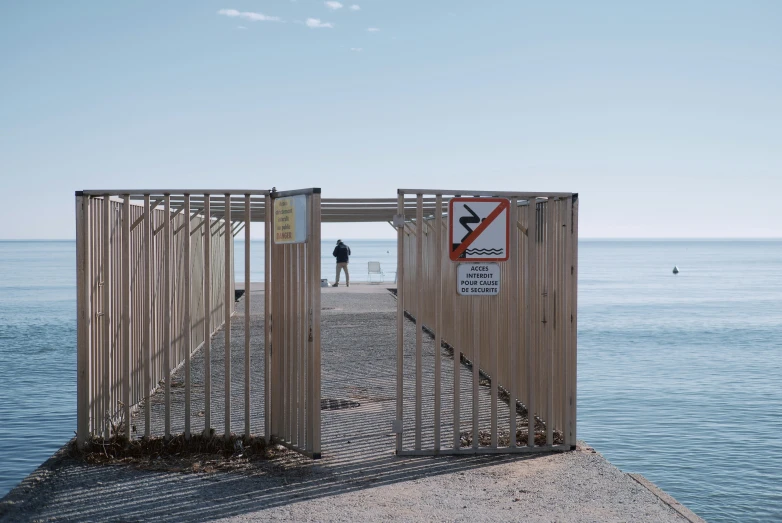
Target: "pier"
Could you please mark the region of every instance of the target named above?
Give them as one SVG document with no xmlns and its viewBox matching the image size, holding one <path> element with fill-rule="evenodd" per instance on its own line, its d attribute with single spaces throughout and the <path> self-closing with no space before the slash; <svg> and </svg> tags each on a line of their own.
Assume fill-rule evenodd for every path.
<svg viewBox="0 0 782 523">
<path fill-rule="evenodd" d="M 275 459 L 253 463 L 251 468 L 233 471 L 155 471 L 126 466 L 89 465 L 68 457 L 63 449 L 0 501 L 0 521 L 64 520 L 148 520 L 171 521 L 221 519 L 232 521 L 262 519 L 341 521 L 503 519 L 586 521 L 700 521 L 696 516 L 651 485 L 646 485 L 616 468 L 582 442 L 573 452 L 512 455 L 480 455 L 430 458 L 394 456 L 395 436 L 389 429 L 396 408 L 396 300 L 386 285 L 354 284 L 348 287 L 322 289 L 323 398 L 356 402 L 356 407 L 323 410 L 323 458 L 317 461 L 285 448 Z M 263 347 L 263 285 L 251 285 L 251 345 Z M 193 390 L 198 390 L 203 351 L 193 354 Z M 243 427 L 243 403 L 237 399 L 232 419 L 238 428 Z M 244 321 L 242 297 L 231 321 L 239 328 Z M 224 338 L 222 329 L 212 339 L 214 353 L 222 353 Z M 424 337 L 425 360 L 431 361 L 435 350 L 430 337 Z M 407 340 L 415 340 L 415 324 L 407 319 L 404 334 Z M 184 402 L 183 386 L 172 388 L 172 403 Z M 462 383 L 471 387 L 471 370 L 462 364 Z M 487 406 L 491 400 L 489 387 L 480 387 L 481 402 Z M 216 364 L 213 380 L 218 395 L 222 376 Z M 243 360 L 243 344 L 232 350 L 232 358 Z M 172 430 L 181 430 L 184 420 L 172 418 Z M 452 356 L 446 347 L 440 348 L 444 362 Z M 181 368 L 174 376 L 174 383 L 184 378 Z M 483 417 L 481 426 L 490 426 L 489 416 Z M 405 379 L 414 386 L 414 372 Z M 153 398 L 154 414 L 161 404 Z M 160 424 L 163 416 L 152 416 Z M 254 357 L 260 366 L 264 359 Z"/>
</svg>

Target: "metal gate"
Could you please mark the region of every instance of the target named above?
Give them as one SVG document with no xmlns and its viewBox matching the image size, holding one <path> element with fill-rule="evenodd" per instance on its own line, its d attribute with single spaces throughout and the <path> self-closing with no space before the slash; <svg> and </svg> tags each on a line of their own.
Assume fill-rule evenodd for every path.
<svg viewBox="0 0 782 523">
<path fill-rule="evenodd" d="M 260 398 L 260 376 L 252 372 L 251 357 L 260 348 L 251 342 L 250 223 L 265 222 L 265 288 L 263 435 L 315 458 L 320 456 L 320 189 L 283 192 L 260 190 L 178 190 L 101 190 L 76 192 L 77 280 L 77 442 L 83 446 L 90 437 L 142 437 L 219 433 L 219 425 L 227 438 L 242 425 L 244 437 L 259 433 L 261 421 L 255 408 Z M 244 336 L 237 337 L 231 326 L 235 308 L 233 239 L 244 228 L 245 246 Z M 212 337 L 222 327 L 224 364 L 213 365 Z M 192 358 L 201 349 L 203 372 L 191 375 Z M 243 364 L 232 360 L 232 350 L 242 346 Z M 231 377 L 233 367 L 243 367 L 243 375 Z M 179 382 L 172 381 L 179 367 L 184 371 Z M 242 391 L 232 387 L 234 381 L 243 382 Z M 151 397 L 158 393 L 158 409 Z"/>
<path fill-rule="evenodd" d="M 276 442 L 315 458 L 321 457 L 321 338 L 320 327 L 321 295 L 320 286 L 321 201 L 320 188 L 271 193 L 272 219 L 266 221 L 266 234 L 270 265 L 265 274 L 266 324 L 268 328 L 266 334 L 267 345 L 265 370 L 266 398 L 265 409 L 266 433 Z"/>
<path fill-rule="evenodd" d="M 397 455 L 420 455 L 529 452 L 573 449 L 576 443 L 576 283 L 577 279 L 578 197 L 572 193 L 540 193 L 412 190 L 400 189 L 394 225 L 398 230 L 397 389 L 396 419 L 393 424 Z M 471 267 L 468 244 L 478 245 L 478 239 L 504 225 L 506 237 L 503 247 L 484 244 L 474 250 L 473 259 L 487 258 Z M 496 287 L 480 287 L 482 281 Z"/>
</svg>

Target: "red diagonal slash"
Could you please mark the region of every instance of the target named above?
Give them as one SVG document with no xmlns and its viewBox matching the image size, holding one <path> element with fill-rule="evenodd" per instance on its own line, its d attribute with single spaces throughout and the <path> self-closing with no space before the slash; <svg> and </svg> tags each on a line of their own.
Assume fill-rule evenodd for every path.
<svg viewBox="0 0 782 523">
<path fill-rule="evenodd" d="M 451 254 L 450 258 L 454 261 L 458 260 L 464 252 L 480 235 L 504 210 L 509 209 L 509 200 L 502 200 L 498 205 L 473 231 Z"/>
</svg>

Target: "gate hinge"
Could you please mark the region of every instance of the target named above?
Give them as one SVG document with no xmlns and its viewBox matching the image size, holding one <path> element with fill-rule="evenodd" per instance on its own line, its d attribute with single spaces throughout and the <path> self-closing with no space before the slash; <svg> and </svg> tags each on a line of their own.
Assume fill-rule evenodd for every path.
<svg viewBox="0 0 782 523">
<path fill-rule="evenodd" d="M 402 214 L 396 214 L 393 216 L 392 223 L 393 227 L 397 228 L 401 228 L 404 227 L 405 220 L 405 216 Z"/>
</svg>

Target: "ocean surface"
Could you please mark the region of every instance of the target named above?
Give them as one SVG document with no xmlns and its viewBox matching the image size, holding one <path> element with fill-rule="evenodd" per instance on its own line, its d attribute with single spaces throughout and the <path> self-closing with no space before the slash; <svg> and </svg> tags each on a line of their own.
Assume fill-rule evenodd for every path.
<svg viewBox="0 0 782 523">
<path fill-rule="evenodd" d="M 782 241 L 585 241 L 579 245 L 579 435 L 625 472 L 639 472 L 710 522 L 782 520 Z M 75 242 L 14 242 L 0 242 L 0 497 L 6 493 L 74 435 L 75 423 Z M 366 261 L 381 261 L 387 282 L 394 282 L 396 241 L 345 240 L 352 248 L 351 280 L 367 280 Z M 263 242 L 252 242 L 252 281 L 262 281 Z M 333 240 L 323 241 L 323 277 L 334 280 Z M 236 280 L 243 280 L 243 243 L 237 242 Z M 676 276 L 671 271 L 675 264 L 682 272 Z"/>
</svg>

